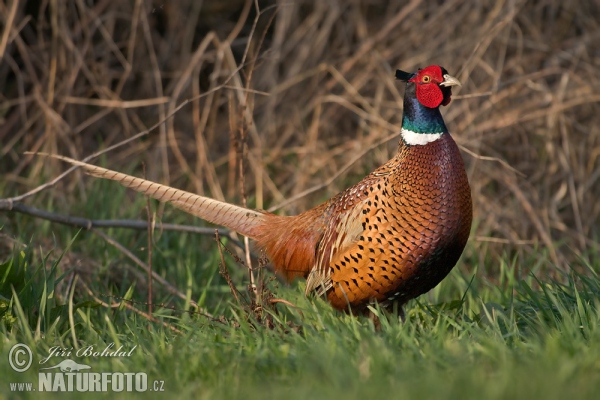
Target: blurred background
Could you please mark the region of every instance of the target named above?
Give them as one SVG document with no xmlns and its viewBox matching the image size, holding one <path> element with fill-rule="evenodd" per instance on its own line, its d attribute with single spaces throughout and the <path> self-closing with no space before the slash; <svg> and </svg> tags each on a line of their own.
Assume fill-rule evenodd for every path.
<svg viewBox="0 0 600 400">
<path fill-rule="evenodd" d="M 0 2 L 2 29 L 0 47 L 0 198 L 14 197 L 58 176 L 67 167 L 58 161 L 23 155 L 25 151 L 44 151 L 79 159 L 151 129 L 148 133 L 92 162 L 142 177 L 142 162 L 148 179 L 241 205 L 245 192 L 249 206 L 293 214 L 311 208 L 357 181 L 395 154 L 401 122 L 403 85 L 394 79 L 395 68 L 411 71 L 436 63 L 444 67 L 464 85 L 454 92 L 452 103 L 442 111 L 466 163 L 473 193 L 475 221 L 464 268 L 498 257 L 534 256 L 565 270 L 572 261 L 597 253 L 600 182 L 600 2 L 587 0 L 409 1 L 357 0 L 299 1 L 205 0 L 155 1 L 137 0 L 8 0 Z M 27 205 L 69 215 L 78 203 L 90 200 L 89 179 L 75 171 L 53 188 L 23 200 Z M 0 213 L 3 237 L 27 241 L 30 233 L 20 232 L 15 213 Z M 124 202 L 102 215 L 119 219 L 130 204 Z M 541 265 L 518 266 L 519 274 L 527 274 Z M 493 266 L 480 273 L 493 276 Z"/>
</svg>

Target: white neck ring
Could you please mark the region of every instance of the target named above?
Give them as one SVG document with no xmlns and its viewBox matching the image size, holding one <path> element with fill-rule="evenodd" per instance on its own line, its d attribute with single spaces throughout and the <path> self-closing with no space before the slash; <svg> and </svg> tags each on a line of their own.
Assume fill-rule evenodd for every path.
<svg viewBox="0 0 600 400">
<path fill-rule="evenodd" d="M 420 133 L 414 132 L 404 128 L 401 129 L 401 135 L 405 143 L 409 145 L 425 145 L 436 140 L 440 139 L 444 132 L 438 133 Z"/>
</svg>

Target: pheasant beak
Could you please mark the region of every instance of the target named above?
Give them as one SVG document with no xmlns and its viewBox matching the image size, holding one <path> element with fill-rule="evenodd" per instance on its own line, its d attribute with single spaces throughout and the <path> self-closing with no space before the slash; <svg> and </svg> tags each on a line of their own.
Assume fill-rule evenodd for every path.
<svg viewBox="0 0 600 400">
<path fill-rule="evenodd" d="M 455 86 L 462 86 L 460 82 L 457 78 L 453 77 L 448 74 L 444 74 L 446 75 L 443 75 L 444 81 L 440 83 L 440 86 L 446 86 L 444 87 Z"/>
</svg>

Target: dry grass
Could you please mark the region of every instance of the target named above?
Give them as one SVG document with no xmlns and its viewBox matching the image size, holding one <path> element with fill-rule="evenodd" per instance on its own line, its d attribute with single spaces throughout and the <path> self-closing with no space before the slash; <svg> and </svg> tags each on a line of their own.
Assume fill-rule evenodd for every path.
<svg viewBox="0 0 600 400">
<path fill-rule="evenodd" d="M 600 178 L 600 28 L 598 3 L 583 0 L 497 1 L 277 1 L 210 1 L 182 0 L 177 2 L 53 0 L 25 1 L 11 0 L 0 5 L 4 29 L 0 41 L 0 165 L 5 180 L 2 197 L 16 196 L 59 174 L 65 167 L 49 160 L 24 156 L 23 151 L 46 151 L 80 159 L 101 148 L 115 144 L 166 119 L 165 123 L 143 138 L 108 154 L 109 167 L 120 170 L 126 165 L 146 163 L 147 178 L 240 204 L 238 153 L 246 147 L 245 185 L 251 204 L 263 209 L 275 206 L 335 176 L 353 157 L 366 153 L 326 188 L 287 204 L 281 212 L 294 213 L 305 210 L 352 183 L 390 157 L 395 150 L 397 138 L 368 152 L 363 150 L 398 133 L 402 114 L 402 86 L 393 80 L 395 67 L 410 71 L 430 64 L 441 64 L 464 83 L 444 114 L 457 142 L 462 146 L 474 195 L 476 226 L 469 250 L 483 254 L 548 251 L 552 261 L 563 266 L 578 253 L 590 248 L 598 237 Z M 79 174 L 72 174 L 63 193 L 79 190 Z"/>
</svg>

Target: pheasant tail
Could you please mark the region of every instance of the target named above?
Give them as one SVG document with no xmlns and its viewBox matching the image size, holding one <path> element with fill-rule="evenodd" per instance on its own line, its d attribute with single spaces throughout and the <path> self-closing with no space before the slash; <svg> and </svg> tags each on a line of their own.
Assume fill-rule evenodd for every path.
<svg viewBox="0 0 600 400">
<path fill-rule="evenodd" d="M 86 173 L 92 176 L 112 180 L 118 182 L 124 186 L 163 202 L 168 202 L 185 211 L 209 222 L 229 228 L 243 235 L 256 239 L 265 224 L 268 214 L 212 199 L 150 181 L 75 160 L 67 157 L 43 153 L 37 154 L 58 159 L 83 168 Z"/>
</svg>

